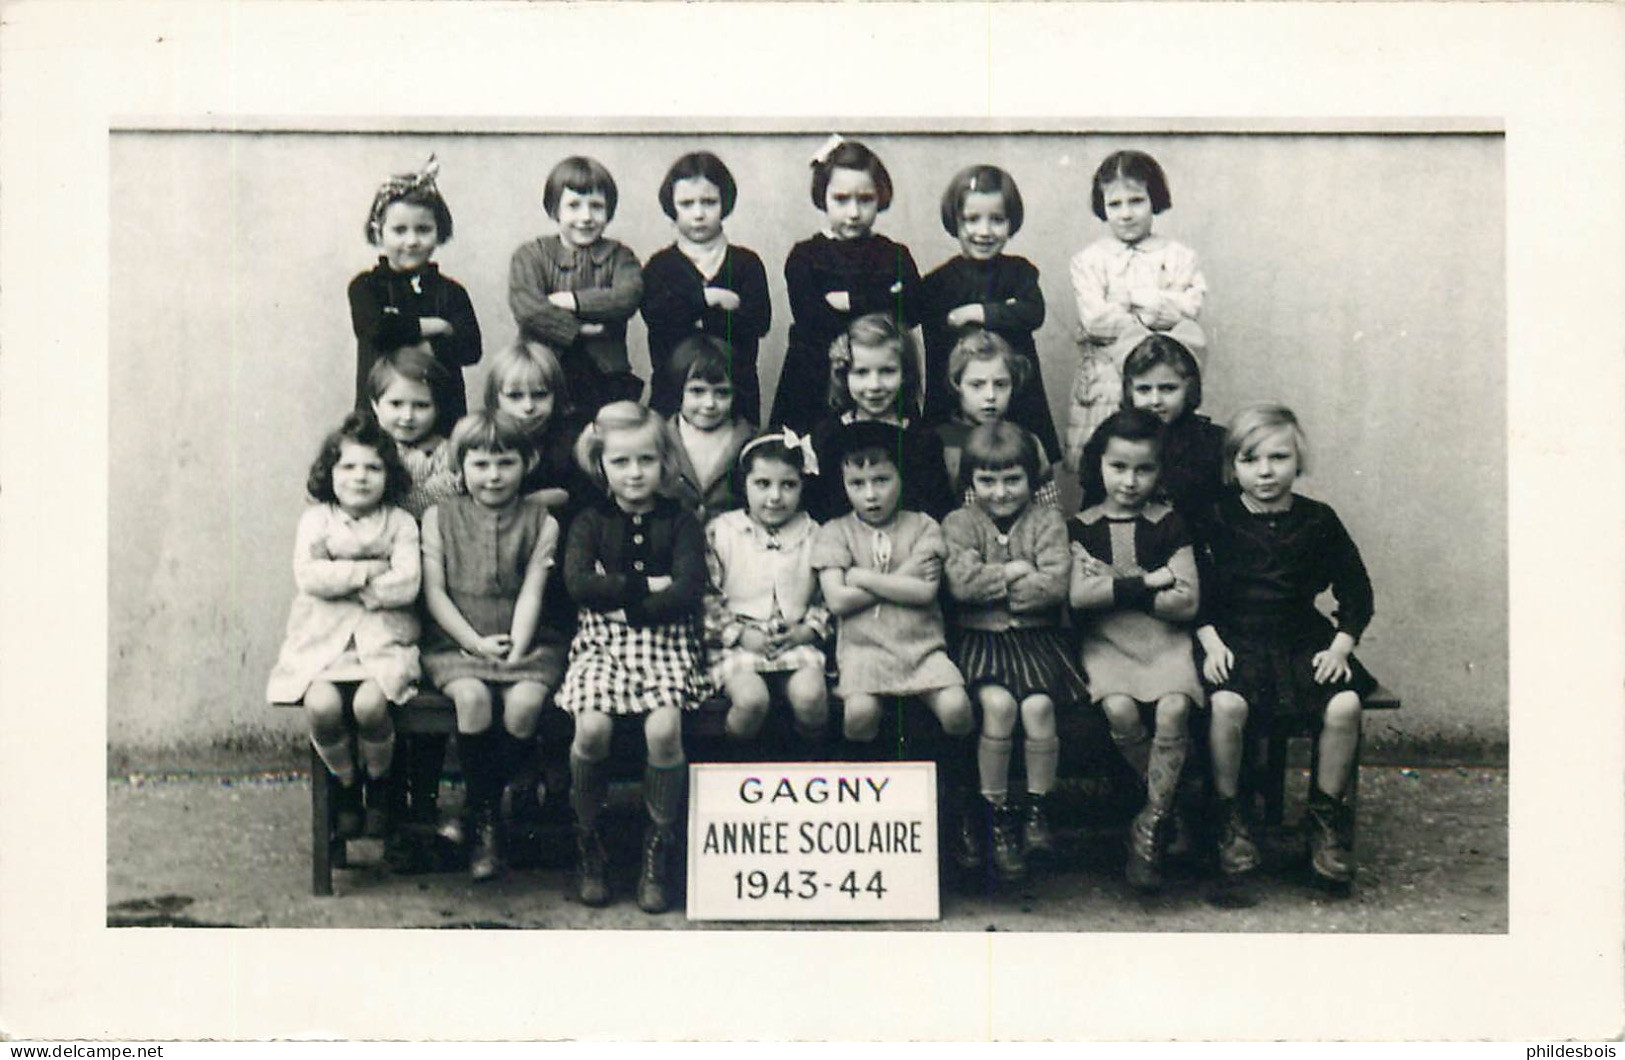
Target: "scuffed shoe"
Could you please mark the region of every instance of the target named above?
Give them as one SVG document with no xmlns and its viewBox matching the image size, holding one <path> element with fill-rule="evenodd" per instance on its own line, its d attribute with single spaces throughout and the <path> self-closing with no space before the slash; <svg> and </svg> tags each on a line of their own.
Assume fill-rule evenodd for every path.
<svg viewBox="0 0 1625 1060">
<path fill-rule="evenodd" d="M 610 902 L 607 855 L 598 831 L 577 830 L 578 871 L 578 898 L 582 904 L 591 907 L 602 907 Z"/>
<path fill-rule="evenodd" d="M 1046 796 L 1033 794 L 1028 797 L 1025 809 L 1025 815 L 1022 824 L 1022 844 L 1027 856 L 1048 857 L 1054 855 L 1054 837 L 1047 817 L 1046 806 Z"/>
<path fill-rule="evenodd" d="M 651 825 L 645 840 L 643 864 L 638 885 L 637 899 L 639 907 L 646 913 L 655 914 L 666 912 L 671 906 L 669 867 L 671 850 L 675 844 L 675 837 L 667 828 Z"/>
<path fill-rule="evenodd" d="M 995 875 L 1001 882 L 1019 882 L 1027 876 L 1027 864 L 1022 851 L 1020 811 L 1011 806 L 996 806 L 993 811 L 992 846 L 992 862 Z"/>
<path fill-rule="evenodd" d="M 1240 803 L 1235 799 L 1221 799 L 1218 806 L 1217 819 L 1217 851 L 1219 872 L 1224 876 L 1233 877 L 1245 875 L 1257 869 L 1261 860 L 1259 850 L 1251 836 Z"/>
<path fill-rule="evenodd" d="M 1126 876 L 1129 884 L 1137 890 L 1148 891 L 1156 890 L 1162 883 L 1159 843 L 1159 836 L 1165 816 L 1150 806 L 1146 806 L 1135 817 L 1129 826 Z"/>
<path fill-rule="evenodd" d="M 1355 860 L 1352 841 L 1352 811 L 1345 801 L 1334 799 L 1317 789 L 1312 790 L 1307 813 L 1309 859 L 1312 870 L 1317 877 L 1330 884 L 1345 886 L 1352 882 L 1355 874 Z"/>
</svg>

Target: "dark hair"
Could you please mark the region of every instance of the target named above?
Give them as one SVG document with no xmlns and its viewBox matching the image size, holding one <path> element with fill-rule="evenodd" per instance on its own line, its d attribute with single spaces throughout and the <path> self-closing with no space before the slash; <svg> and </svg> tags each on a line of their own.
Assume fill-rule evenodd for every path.
<svg viewBox="0 0 1625 1060">
<path fill-rule="evenodd" d="M 463 464 L 468 452 L 476 449 L 494 453 L 513 452 L 519 455 L 527 470 L 531 466 L 534 455 L 533 446 L 520 421 L 507 413 L 483 409 L 471 412 L 458 420 L 451 433 L 449 444 L 452 468 L 460 491 L 467 492 L 462 477 Z"/>
<path fill-rule="evenodd" d="M 973 325 L 966 329 L 951 349 L 948 362 L 948 378 L 950 386 L 957 389 L 967 368 L 972 361 L 985 361 L 1003 359 L 1012 378 L 1012 393 L 1019 392 L 1032 375 L 1032 367 L 1026 358 L 1018 355 L 1003 336 Z"/>
<path fill-rule="evenodd" d="M 1124 179 L 1135 181 L 1145 186 L 1151 201 L 1153 214 L 1159 214 L 1171 207 L 1171 198 L 1166 178 L 1159 164 L 1149 155 L 1139 151 L 1127 150 L 1113 153 L 1102 162 L 1094 174 L 1091 196 L 1092 212 L 1102 221 L 1106 220 L 1103 191 L 1106 185 Z"/>
<path fill-rule="evenodd" d="M 660 206 L 667 217 L 675 220 L 674 186 L 679 180 L 701 178 L 715 185 L 720 191 L 722 217 L 726 217 L 732 213 L 737 200 L 737 189 L 732 173 L 717 155 L 702 150 L 683 155 L 672 164 L 662 180 L 658 193 Z"/>
<path fill-rule="evenodd" d="M 732 384 L 733 349 L 725 340 L 709 334 L 700 333 L 687 336 L 675 347 L 664 370 L 665 379 L 680 394 L 688 381 L 694 379 L 713 384 Z"/>
<path fill-rule="evenodd" d="M 962 450 L 959 468 L 959 491 L 963 493 L 973 488 L 974 473 L 978 470 L 997 471 L 1019 466 L 1027 475 L 1030 488 L 1036 490 L 1043 479 L 1044 462 L 1037 439 L 1029 432 L 1006 420 L 977 426 L 967 437 Z"/>
<path fill-rule="evenodd" d="M 451 213 L 435 182 L 435 178 L 438 168 L 432 156 L 423 173 L 397 175 L 390 178 L 376 191 L 364 228 L 364 235 L 370 245 L 380 245 L 382 220 L 389 206 L 399 203 L 428 208 L 435 218 L 437 244 L 449 243 L 453 234 L 453 221 Z"/>
<path fill-rule="evenodd" d="M 861 467 L 880 462 L 886 463 L 901 471 L 904 433 L 902 428 L 890 423 L 860 420 L 840 425 L 831 439 L 834 461 L 842 466 Z M 839 470 L 834 470 L 835 475 L 840 476 Z"/>
<path fill-rule="evenodd" d="M 836 412 L 851 411 L 856 405 L 850 394 L 848 379 L 853 363 L 852 346 L 893 348 L 901 362 L 902 378 L 898 396 L 898 415 L 910 417 L 918 415 L 923 383 L 919 358 L 910 333 L 899 326 L 892 316 L 884 313 L 871 313 L 854 319 L 830 347 L 830 380 L 829 405 Z"/>
<path fill-rule="evenodd" d="M 371 402 L 378 401 L 397 377 L 422 384 L 428 387 L 433 398 L 437 390 L 448 382 L 450 377 L 445 367 L 429 352 L 417 344 L 401 347 L 377 358 L 369 371 L 367 382 L 367 391 Z"/>
<path fill-rule="evenodd" d="M 867 147 L 858 141 L 842 141 L 822 159 L 814 161 L 811 188 L 811 199 L 815 207 L 821 211 L 826 208 L 825 198 L 833 170 L 839 168 L 865 172 L 871 177 L 876 189 L 878 211 L 886 211 L 892 202 L 893 186 L 887 169 L 878 157 Z"/>
<path fill-rule="evenodd" d="M 1200 368 L 1195 358 L 1183 344 L 1165 334 L 1154 333 L 1136 345 L 1125 360 L 1122 373 L 1122 407 L 1132 408 L 1132 381 L 1159 366 L 1167 366 L 1187 382 L 1186 401 L 1182 416 L 1192 413 L 1200 406 L 1202 398 L 1202 384 Z"/>
<path fill-rule="evenodd" d="M 1110 440 L 1117 439 L 1129 442 L 1151 441 L 1160 459 L 1164 437 L 1164 425 L 1156 416 L 1144 410 L 1128 408 L 1118 410 L 1106 418 L 1095 431 L 1092 441 L 1098 441 L 1098 451 L 1103 455 Z"/>
<path fill-rule="evenodd" d="M 1012 175 L 998 167 L 984 164 L 967 167 L 955 175 L 942 196 L 941 205 L 941 221 L 949 235 L 957 238 L 964 204 L 970 193 L 996 193 L 1002 197 L 1012 236 L 1021 228 L 1024 217 L 1023 199 Z"/>
<path fill-rule="evenodd" d="M 774 428 L 757 435 L 743 447 L 730 473 L 730 483 L 735 497 L 746 498 L 746 482 L 754 466 L 764 460 L 781 462 L 796 471 L 804 486 L 808 475 L 803 450 L 799 447 L 790 447 L 784 442 L 784 428 Z"/>
<path fill-rule="evenodd" d="M 583 195 L 598 193 L 604 195 L 608 219 L 614 219 L 618 200 L 617 185 L 606 167 L 596 160 L 586 156 L 570 156 L 557 163 L 549 173 L 544 187 L 543 198 L 544 213 L 556 220 L 559 203 L 565 188 Z"/>
<path fill-rule="evenodd" d="M 393 439 L 370 414 L 352 410 L 338 427 L 326 436 L 307 476 L 306 490 L 309 496 L 319 502 L 331 504 L 337 503 L 332 484 L 332 473 L 339 460 L 345 442 L 375 449 L 384 465 L 386 479 L 382 504 L 399 505 L 410 492 L 412 485 L 410 474 L 402 462 Z"/>
</svg>

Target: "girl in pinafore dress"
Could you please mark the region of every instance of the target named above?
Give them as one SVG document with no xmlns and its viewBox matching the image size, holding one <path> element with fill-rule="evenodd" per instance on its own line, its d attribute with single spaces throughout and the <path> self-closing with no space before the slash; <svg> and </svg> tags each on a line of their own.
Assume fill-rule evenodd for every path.
<svg viewBox="0 0 1625 1060">
<path fill-rule="evenodd" d="M 1133 887 L 1149 890 L 1159 886 L 1163 836 L 1188 751 L 1187 718 L 1193 706 L 1203 702 L 1189 625 L 1196 615 L 1198 596 L 1195 556 L 1183 519 L 1167 504 L 1154 500 L 1159 467 L 1161 423 L 1148 412 L 1123 409 L 1102 423 L 1104 501 L 1080 512 L 1069 526 L 1074 560 L 1069 594 L 1071 606 L 1083 611 L 1082 658 L 1093 696 L 1103 709 L 1118 750 L 1146 783 L 1148 799 L 1130 826 L 1127 877 Z M 1147 735 L 1142 716 L 1147 709 L 1155 714 L 1155 736 Z"/>
<path fill-rule="evenodd" d="M 646 912 L 659 913 L 670 907 L 671 865 L 685 795 L 686 762 L 681 740 L 681 713 L 698 706 L 707 691 L 699 633 L 699 616 L 706 583 L 703 530 L 693 514 L 660 492 L 674 472 L 674 455 L 669 435 L 655 412 L 628 401 L 604 405 L 577 444 L 577 461 L 609 495 L 575 517 L 564 562 L 567 588 L 580 609 L 580 624 L 570 650 L 569 669 L 556 703 L 576 717 L 571 753 L 572 801 L 577 817 L 580 901 L 598 907 L 610 901 L 607 860 L 597 823 L 606 799 L 613 718 L 617 715 L 642 716 L 647 756 L 643 793 L 649 820 L 637 901 Z"/>
<path fill-rule="evenodd" d="M 839 677 L 837 691 L 844 703 L 843 735 L 873 756 L 886 698 L 917 696 L 938 720 L 950 741 L 939 764 L 945 804 L 961 815 L 975 770 L 970 741 L 976 723 L 962 675 L 949 656 L 938 593 L 947 549 L 940 525 L 928 515 L 900 508 L 902 490 L 898 454 L 903 443 L 901 428 L 881 421 L 859 421 L 845 426 L 835 435 L 830 472 L 840 474 L 852 511 L 820 527 L 811 553 L 827 606 L 839 619 L 836 648 Z"/>
<path fill-rule="evenodd" d="M 799 508 L 805 477 L 820 470 L 809 440 L 785 429 L 758 436 L 744 447 L 737 464 L 748 506 L 716 516 L 706 527 L 707 554 L 712 590 L 707 599 L 708 640 L 721 649 L 711 676 L 731 701 L 725 731 L 740 742 L 756 738 L 769 714 L 772 684 L 781 685 L 792 710 L 796 732 L 812 748 L 822 740 L 828 714 L 824 645 L 831 619 L 821 600 L 810 554 L 818 524 Z"/>
<path fill-rule="evenodd" d="M 458 753 L 466 776 L 466 816 L 472 828 L 471 874 L 477 882 L 499 874 L 502 862 L 498 817 L 499 802 L 512 814 L 516 805 L 535 799 L 539 764 L 535 735 L 543 706 L 560 681 L 566 651 L 563 635 L 542 623 L 545 582 L 558 550 L 558 525 L 541 501 L 521 495 L 520 484 L 531 455 L 520 423 L 505 414 L 479 411 L 460 420 L 449 442 L 464 492 L 426 511 L 423 518 L 424 595 L 434 625 L 424 651 L 425 670 L 456 707 Z"/>
<path fill-rule="evenodd" d="M 272 703 L 303 703 L 314 748 L 341 785 L 337 824 L 340 837 L 389 832 L 394 794 L 389 781 L 395 741 L 388 705 L 407 701 L 417 692 L 419 623 L 414 610 L 421 575 L 416 521 L 398 505 L 410 485 L 391 438 L 368 416 L 352 412 L 325 440 L 308 476 L 307 491 L 316 502 L 302 513 L 296 534 L 293 565 L 297 593 L 291 605 L 284 644 L 268 680 L 267 695 Z M 346 699 L 367 781 L 359 784 L 346 714 Z"/>
<path fill-rule="evenodd" d="M 959 632 L 956 659 L 983 711 L 978 753 L 981 794 L 971 819 L 980 827 L 961 845 L 967 870 L 980 867 L 983 833 L 991 822 L 992 869 L 997 877 L 1008 882 L 1026 876 L 1026 856 L 1053 854 L 1053 844 L 1044 803 L 1055 781 L 1059 751 L 1056 709 L 1088 702 L 1088 688 L 1072 660 L 1069 636 L 1060 628 L 1071 564 L 1065 520 L 1056 508 L 1037 503 L 1034 490 L 1044 465 L 1037 438 L 1014 424 L 996 421 L 973 430 L 965 444 L 959 482 L 975 499 L 948 515 L 943 526 L 948 548 L 946 574 Z M 1010 802 L 1008 788 L 1014 734 L 1018 721 L 1023 732 L 1027 788 L 1025 806 Z"/>
</svg>

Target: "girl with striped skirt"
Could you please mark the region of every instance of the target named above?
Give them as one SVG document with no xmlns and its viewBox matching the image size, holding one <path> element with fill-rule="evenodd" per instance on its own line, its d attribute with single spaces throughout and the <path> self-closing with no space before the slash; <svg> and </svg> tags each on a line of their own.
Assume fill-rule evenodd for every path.
<svg viewBox="0 0 1625 1060">
<path fill-rule="evenodd" d="M 972 869 L 982 862 L 983 835 L 991 830 L 991 865 L 997 878 L 1011 882 L 1025 877 L 1027 854 L 1050 854 L 1054 848 L 1043 802 L 1054 784 L 1059 750 L 1055 719 L 1057 703 L 1085 703 L 1089 689 L 1071 658 L 1070 646 L 1060 623 L 1068 589 L 1071 562 L 1066 524 L 1056 508 L 1032 503 L 1044 462 L 1035 436 L 1004 420 L 975 428 L 967 438 L 960 466 L 960 487 L 975 499 L 947 516 L 943 526 L 949 553 L 945 571 L 949 592 L 957 602 L 958 664 L 983 713 L 978 758 L 982 802 L 970 819 L 975 830 L 956 844 L 963 868 Z M 1008 777 L 1017 722 L 1023 731 L 1028 797 L 1020 807 L 1009 800 Z"/>
</svg>

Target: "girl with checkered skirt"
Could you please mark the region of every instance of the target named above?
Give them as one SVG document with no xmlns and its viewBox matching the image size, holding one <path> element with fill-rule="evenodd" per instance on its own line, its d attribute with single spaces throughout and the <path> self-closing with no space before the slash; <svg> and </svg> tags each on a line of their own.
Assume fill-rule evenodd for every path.
<svg viewBox="0 0 1625 1060">
<path fill-rule="evenodd" d="M 579 607 L 580 625 L 571 647 L 568 670 L 556 703 L 576 717 L 571 755 L 572 803 L 577 815 L 581 902 L 596 906 L 609 902 L 607 857 L 596 825 L 606 798 L 613 715 L 642 715 L 647 751 L 643 798 L 650 818 L 638 891 L 639 906 L 651 913 L 669 908 L 670 862 L 685 793 L 686 765 L 681 739 L 681 711 L 696 708 L 706 692 L 698 619 L 707 581 L 703 529 L 693 514 L 662 493 L 674 478 L 675 456 L 670 434 L 655 413 L 630 401 L 604 405 L 576 442 L 576 461 L 608 495 L 576 516 L 570 529 L 565 561 L 566 588 Z"/>
</svg>

